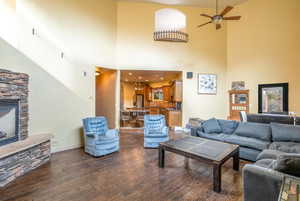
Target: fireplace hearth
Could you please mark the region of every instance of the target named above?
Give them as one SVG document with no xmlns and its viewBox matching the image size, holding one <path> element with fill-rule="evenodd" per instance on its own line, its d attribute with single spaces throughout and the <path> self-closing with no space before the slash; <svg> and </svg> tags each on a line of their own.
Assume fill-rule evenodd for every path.
<svg viewBox="0 0 300 201">
<path fill-rule="evenodd" d="M 0 99 L 0 146 L 15 142 L 19 140 L 19 126 L 20 122 L 19 117 L 20 117 L 19 112 L 20 99 Z"/>
</svg>

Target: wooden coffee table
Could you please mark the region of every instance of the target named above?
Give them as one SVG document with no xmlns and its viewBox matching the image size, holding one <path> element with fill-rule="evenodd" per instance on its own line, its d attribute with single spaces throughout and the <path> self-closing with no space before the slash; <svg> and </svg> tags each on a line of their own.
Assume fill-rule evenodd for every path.
<svg viewBox="0 0 300 201">
<path fill-rule="evenodd" d="M 239 172 L 239 146 L 227 143 L 196 137 L 187 136 L 180 139 L 170 140 L 164 143 L 160 143 L 159 150 L 159 167 L 164 169 L 165 151 L 173 152 L 180 155 L 206 163 L 213 166 L 213 190 L 216 192 L 221 192 L 221 168 L 224 163 L 233 156 L 233 169 Z"/>
</svg>

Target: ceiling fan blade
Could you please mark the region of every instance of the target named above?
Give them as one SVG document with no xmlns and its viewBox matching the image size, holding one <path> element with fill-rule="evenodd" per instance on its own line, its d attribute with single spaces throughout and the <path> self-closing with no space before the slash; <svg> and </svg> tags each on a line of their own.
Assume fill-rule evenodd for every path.
<svg viewBox="0 0 300 201">
<path fill-rule="evenodd" d="M 230 6 L 227 6 L 224 10 L 220 15 L 223 17 L 224 16 L 231 11 L 234 7 Z"/>
<path fill-rule="evenodd" d="M 220 28 L 222 27 L 221 24 L 216 24 L 216 30 L 222 29 Z"/>
<path fill-rule="evenodd" d="M 210 16 L 206 14 L 200 14 L 200 16 L 207 17 L 212 19 L 212 16 Z"/>
<path fill-rule="evenodd" d="M 222 19 L 227 20 L 240 20 L 241 18 L 241 16 L 232 16 L 230 17 L 225 17 Z"/>
<path fill-rule="evenodd" d="M 198 28 L 206 25 L 212 23 L 212 21 L 205 23 L 197 26 Z"/>
</svg>

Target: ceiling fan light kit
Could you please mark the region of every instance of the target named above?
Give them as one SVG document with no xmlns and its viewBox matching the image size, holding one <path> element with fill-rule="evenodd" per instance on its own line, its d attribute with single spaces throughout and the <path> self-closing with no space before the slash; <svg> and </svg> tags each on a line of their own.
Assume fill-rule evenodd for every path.
<svg viewBox="0 0 300 201">
<path fill-rule="evenodd" d="M 215 24 L 217 30 L 218 30 L 222 28 L 222 23 L 223 21 L 240 20 L 241 18 L 241 16 L 237 16 L 225 17 L 234 7 L 230 6 L 227 6 L 219 15 L 218 8 L 218 0 L 216 0 L 216 15 L 212 16 L 205 14 L 201 14 L 202 17 L 210 18 L 210 21 L 203 24 L 196 26 L 199 28 L 209 24 Z"/>
</svg>

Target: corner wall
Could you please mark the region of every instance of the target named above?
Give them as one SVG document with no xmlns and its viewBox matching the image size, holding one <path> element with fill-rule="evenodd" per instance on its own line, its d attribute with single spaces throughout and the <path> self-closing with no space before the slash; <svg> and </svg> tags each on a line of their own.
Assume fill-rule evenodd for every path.
<svg viewBox="0 0 300 201">
<path fill-rule="evenodd" d="M 231 88 L 231 81 L 246 81 L 246 88 L 250 89 L 250 104 L 251 102 L 250 112 L 254 113 L 258 113 L 258 84 L 289 82 L 290 88 L 290 94 L 289 101 L 290 111 L 295 111 L 300 115 L 300 101 L 299 97 L 300 93 L 300 62 L 299 58 L 300 50 L 300 42 L 299 38 L 300 32 L 300 27 L 298 21 L 300 10 L 300 0 L 294 0 L 284 1 L 282 0 L 250 0 L 245 3 L 236 7 L 230 15 L 242 15 L 242 20 L 237 23 L 233 22 L 228 23 L 227 34 L 228 35 L 227 46 L 228 61 L 227 66 L 227 88 Z"/>
<path fill-rule="evenodd" d="M 101 75 L 97 76 L 96 79 L 96 116 L 105 116 L 107 119 L 109 128 L 115 128 L 116 117 L 115 112 L 116 114 L 116 93 L 117 75 L 117 71 L 109 70 L 102 72 Z"/>
<path fill-rule="evenodd" d="M 82 143 L 81 137 L 82 133 L 82 124 L 81 119 L 91 115 L 92 112 L 90 107 L 91 103 L 88 99 L 83 99 L 44 70 L 10 45 L 0 38 L 0 48 L 1 52 L 0 57 L 0 64 L 1 68 L 13 71 L 26 73 L 30 76 L 29 83 L 29 135 L 48 133 L 54 134 L 54 139 L 52 139 L 52 152 L 60 151 L 80 147 Z"/>
</svg>

